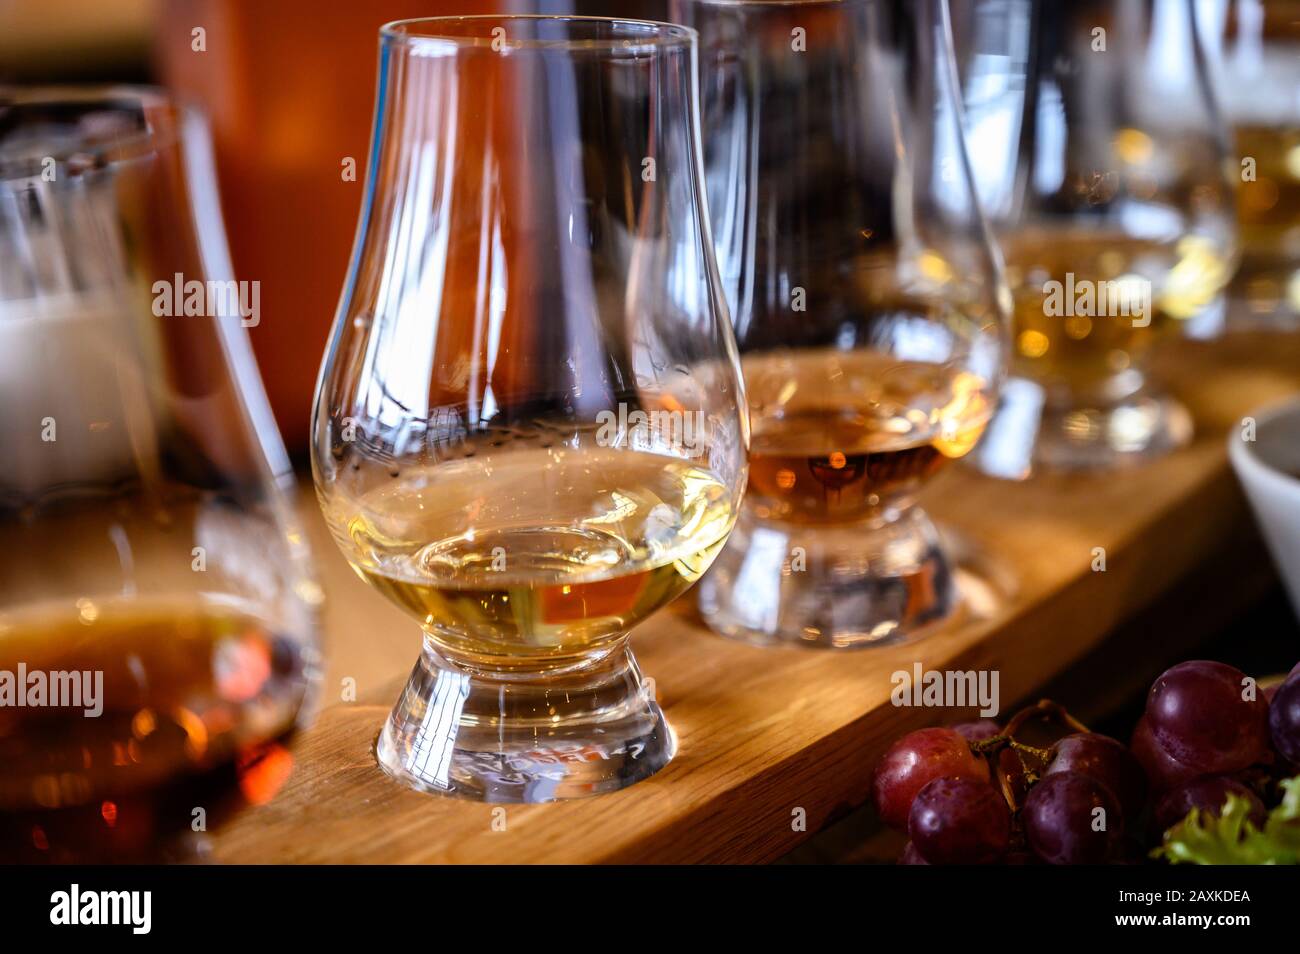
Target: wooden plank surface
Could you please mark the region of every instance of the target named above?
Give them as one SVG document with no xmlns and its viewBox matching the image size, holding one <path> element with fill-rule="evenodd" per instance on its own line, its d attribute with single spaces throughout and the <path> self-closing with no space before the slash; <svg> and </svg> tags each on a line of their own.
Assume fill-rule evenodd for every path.
<svg viewBox="0 0 1300 954">
<path fill-rule="evenodd" d="M 891 673 L 920 662 L 928 669 L 997 669 L 1004 702 L 1024 697 L 1075 662 L 1193 571 L 1254 542 L 1254 526 L 1226 462 L 1225 435 L 1249 409 L 1300 389 L 1300 340 L 1252 333 L 1211 343 L 1182 342 L 1166 352 L 1167 376 L 1198 417 L 1198 437 L 1189 448 L 1140 469 L 1098 476 L 1050 476 L 1012 485 L 956 467 L 937 479 L 924 500 L 932 514 L 963 541 L 976 541 L 983 558 L 1014 580 L 1013 593 L 986 618 L 972 617 L 912 645 L 838 654 L 797 648 L 764 651 L 715 637 L 696 621 L 689 596 L 637 629 L 632 645 L 679 737 L 679 754 L 663 772 L 622 792 L 580 801 L 528 806 L 493 806 L 408 791 L 382 775 L 373 761 L 373 741 L 419 650 L 419 630 L 351 574 L 329 539 L 308 491 L 302 506 L 329 602 L 326 616 L 328 667 L 320 718 L 295 742 L 296 769 L 282 793 L 269 804 L 246 811 L 214 835 L 216 859 L 229 862 L 628 862 L 764 861 L 781 856 L 818 829 L 865 801 L 874 760 L 892 740 L 913 727 L 957 720 L 958 713 L 891 706 Z M 1224 573 L 1224 589 L 1256 592 L 1267 566 L 1247 559 Z M 340 687 L 345 678 L 356 680 L 359 702 L 340 702 Z M 1106 573 L 1091 571 L 1093 547 L 1107 548 Z M 808 831 L 793 831 L 792 812 L 805 811 Z M 1174 645 L 1191 631 L 1158 634 Z"/>
</svg>

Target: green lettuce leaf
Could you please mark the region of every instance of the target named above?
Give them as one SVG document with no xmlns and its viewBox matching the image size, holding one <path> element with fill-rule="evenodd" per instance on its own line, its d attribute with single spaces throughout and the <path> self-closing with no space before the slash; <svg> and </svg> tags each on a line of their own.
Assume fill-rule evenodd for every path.
<svg viewBox="0 0 1300 954">
<path fill-rule="evenodd" d="M 1284 792 L 1282 802 L 1270 812 L 1262 832 L 1249 819 L 1250 803 L 1236 794 L 1229 794 L 1222 814 L 1217 818 L 1206 816 L 1194 808 L 1184 820 L 1165 832 L 1163 844 L 1152 852 L 1152 857 L 1165 859 L 1170 862 L 1209 865 L 1256 865 L 1300 863 L 1300 776 L 1280 782 Z"/>
</svg>

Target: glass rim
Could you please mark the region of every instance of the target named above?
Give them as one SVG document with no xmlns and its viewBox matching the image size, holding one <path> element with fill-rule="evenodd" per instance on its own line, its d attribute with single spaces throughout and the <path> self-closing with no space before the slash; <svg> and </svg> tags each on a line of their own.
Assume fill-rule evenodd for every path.
<svg viewBox="0 0 1300 954">
<path fill-rule="evenodd" d="M 436 29 L 439 25 L 449 28 L 454 25 L 465 26 L 495 22 L 503 26 L 510 23 L 545 22 L 581 25 L 593 29 L 592 36 L 550 39 L 528 39 L 506 38 L 505 50 L 603 50 L 620 53 L 660 50 L 687 49 L 697 44 L 698 33 L 694 28 L 680 24 L 647 19 L 561 14 L 473 14 L 407 18 L 386 22 L 379 29 L 381 43 L 392 45 L 446 47 L 446 52 L 491 45 L 495 39 L 491 37 Z M 612 33 L 596 35 L 600 28 L 628 27 L 630 35 L 622 36 Z M 428 28 L 417 33 L 411 28 Z"/>
<path fill-rule="evenodd" d="M 855 2 L 865 6 L 873 0 L 673 0 L 684 5 L 689 5 L 710 7 L 759 8 L 781 8 L 825 6 L 840 6 Z"/>
<path fill-rule="evenodd" d="M 97 83 L 32 85 L 0 84 L 0 115 L 8 110 L 40 107 L 79 109 L 90 115 L 97 110 L 127 112 L 137 108 L 143 125 L 137 128 L 79 142 L 69 142 L 64 149 L 48 153 L 43 146 L 7 150 L 0 144 L 0 182 L 24 179 L 34 173 L 27 166 L 49 158 L 66 161 L 74 155 L 93 159 L 95 165 L 124 161 L 164 149 L 178 142 L 187 123 L 199 115 L 198 111 L 160 87 L 145 84 Z"/>
</svg>

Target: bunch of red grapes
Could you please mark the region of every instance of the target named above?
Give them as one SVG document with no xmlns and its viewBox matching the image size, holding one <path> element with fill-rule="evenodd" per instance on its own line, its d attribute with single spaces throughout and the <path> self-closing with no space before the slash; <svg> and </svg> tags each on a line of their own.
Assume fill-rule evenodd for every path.
<svg viewBox="0 0 1300 954">
<path fill-rule="evenodd" d="M 1089 731 L 1060 706 L 1045 700 L 1014 715 L 1004 727 L 988 719 L 954 726 L 913 731 L 896 742 L 878 763 L 873 782 L 875 804 L 882 821 L 911 838 L 899 860 L 902 864 L 1080 864 L 1135 863 L 1146 857 L 1148 849 L 1195 808 L 1208 817 L 1217 817 L 1232 792 L 1249 802 L 1251 821 L 1262 827 L 1268 803 L 1280 798 L 1277 781 L 1300 774 L 1300 664 L 1279 687 L 1254 694 L 1254 683 L 1233 667 L 1212 661 L 1188 661 L 1171 667 L 1154 682 L 1129 747 L 1110 737 Z M 1048 748 L 1022 744 L 1015 735 L 1028 720 L 1054 720 L 1071 731 Z"/>
</svg>

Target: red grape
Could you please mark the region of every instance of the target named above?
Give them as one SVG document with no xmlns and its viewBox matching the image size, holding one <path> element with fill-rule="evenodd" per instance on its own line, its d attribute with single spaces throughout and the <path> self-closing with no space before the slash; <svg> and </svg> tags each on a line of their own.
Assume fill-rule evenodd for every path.
<svg viewBox="0 0 1300 954">
<path fill-rule="evenodd" d="M 1141 865 L 1147 860 L 1147 852 L 1142 843 L 1131 834 L 1126 833 L 1118 847 L 1112 863 L 1123 865 Z"/>
<path fill-rule="evenodd" d="M 1293 676 L 1300 671 L 1300 662 L 1296 666 L 1291 669 L 1287 675 L 1280 681 L 1263 689 L 1262 693 L 1264 700 L 1270 704 L 1276 693 L 1289 677 Z"/>
<path fill-rule="evenodd" d="M 1287 762 L 1300 764 L 1300 676 L 1293 672 L 1276 692 L 1269 707 L 1269 725 L 1273 747 Z"/>
<path fill-rule="evenodd" d="M 1028 784 L 1022 764 L 1011 747 L 1001 749 L 997 756 L 998 773 L 1007 777 L 1012 794 L 1017 804 L 1022 800 L 1028 789 Z M 952 728 L 969 741 L 982 741 L 1002 734 L 1004 728 L 995 721 L 987 718 L 971 722 L 956 724 Z M 1001 793 L 1001 784 L 995 777 L 990 779 L 994 789 Z"/>
<path fill-rule="evenodd" d="M 1156 680 L 1148 697 L 1145 714 L 1153 738 L 1170 756 L 1202 773 L 1223 773 L 1243 769 L 1268 755 L 1268 708 L 1261 698 L 1243 699 L 1245 675 L 1235 668 L 1219 662 L 1196 660 L 1174 665 Z"/>
<path fill-rule="evenodd" d="M 1180 762 L 1167 753 L 1154 738 L 1145 716 L 1139 719 L 1130 743 L 1130 748 L 1135 757 L 1144 769 L 1153 794 L 1157 794 L 1204 774 L 1197 770 Z"/>
<path fill-rule="evenodd" d="M 1126 817 L 1137 818 L 1145 801 L 1147 784 L 1146 777 L 1142 766 L 1128 748 L 1113 738 L 1095 733 L 1075 733 L 1059 740 L 1052 748 L 1050 761 L 1044 771 L 1044 776 L 1062 772 L 1078 772 L 1102 783 L 1116 796 Z"/>
<path fill-rule="evenodd" d="M 909 841 L 905 846 L 896 863 L 901 866 L 922 865 L 930 865 L 921 855 L 912 842 Z"/>
<path fill-rule="evenodd" d="M 1204 776 L 1173 789 L 1162 798 L 1155 809 L 1153 820 L 1158 830 L 1165 831 L 1183 820 L 1194 806 L 1205 814 L 1217 817 L 1221 814 L 1229 793 L 1234 793 L 1250 803 L 1250 819 L 1262 830 L 1267 814 L 1264 804 L 1254 792 L 1239 782 L 1225 776 Z"/>
<path fill-rule="evenodd" d="M 976 721 L 956 724 L 952 727 L 955 731 L 969 741 L 979 741 L 994 737 L 1001 734 L 1001 728 L 997 722 L 991 719 L 981 719 Z"/>
<path fill-rule="evenodd" d="M 888 826 L 906 832 L 910 809 L 916 794 L 930 781 L 937 778 L 968 778 L 987 783 L 989 776 L 984 760 L 974 755 L 963 737 L 950 728 L 928 728 L 911 732 L 899 739 L 885 754 L 876 767 L 873 783 L 874 802 L 879 816 Z"/>
<path fill-rule="evenodd" d="M 991 864 L 1000 861 L 1009 848 L 1010 830 L 1010 813 L 1005 800 L 984 781 L 965 778 L 938 778 L 926 784 L 913 801 L 909 817 L 909 833 L 916 850 L 931 864 Z"/>
<path fill-rule="evenodd" d="M 1123 815 L 1118 800 L 1103 784 L 1088 776 L 1072 772 L 1060 772 L 1043 778 L 1030 790 L 1020 815 L 1029 846 L 1044 861 L 1058 865 L 1103 864 L 1117 856 L 1123 842 Z"/>
</svg>

